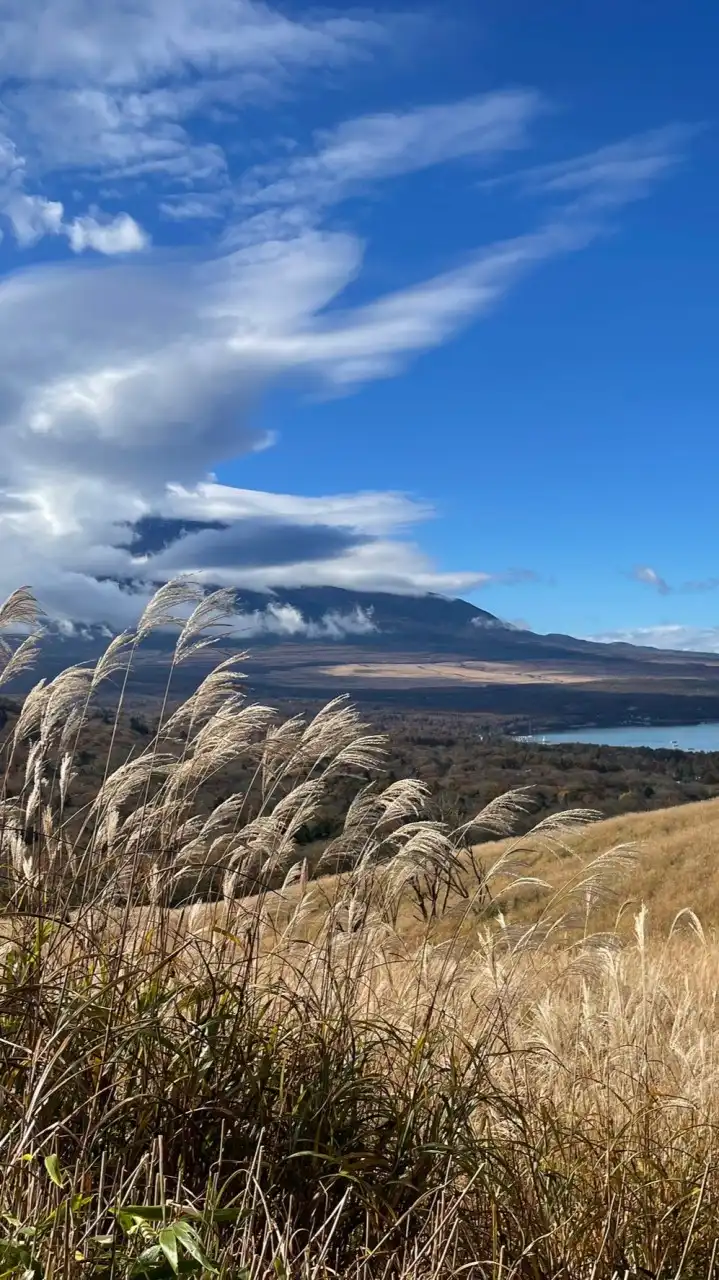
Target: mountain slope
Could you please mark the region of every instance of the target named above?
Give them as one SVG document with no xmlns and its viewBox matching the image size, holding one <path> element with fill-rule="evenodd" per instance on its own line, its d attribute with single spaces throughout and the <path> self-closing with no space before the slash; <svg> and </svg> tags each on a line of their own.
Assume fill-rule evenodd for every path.
<svg viewBox="0 0 719 1280">
<path fill-rule="evenodd" d="M 278 588 L 269 593 L 242 589 L 235 590 L 235 616 L 232 621 L 232 637 L 239 645 L 255 647 L 282 642 L 342 642 L 371 649 L 398 650 L 403 652 L 464 654 L 468 657 L 496 662 L 539 659 L 599 662 L 618 668 L 626 664 L 654 662 L 696 665 L 719 663 L 719 655 L 684 653 L 584 640 L 558 633 L 540 634 L 518 627 L 467 601 L 433 594 L 414 595 L 323 586 Z M 50 626 L 50 636 L 60 642 L 82 640 L 92 647 L 104 646 L 113 631 L 109 623 Z M 129 596 L 138 595 L 138 614 L 144 598 L 139 583 L 122 583 Z M 153 646 L 165 649 L 172 645 L 171 636 L 155 633 Z"/>
<path fill-rule="evenodd" d="M 429 594 L 422 596 L 321 586 L 279 589 L 271 593 L 236 590 L 232 634 L 223 645 L 250 652 L 247 670 L 254 688 L 269 696 L 328 698 L 347 689 L 354 696 L 396 701 L 397 706 L 442 705 L 455 710 L 472 709 L 506 717 L 527 717 L 544 728 L 585 723 L 623 723 L 626 719 L 651 718 L 667 723 L 719 718 L 719 655 L 681 654 L 593 642 L 560 635 L 541 635 L 512 626 L 468 601 Z M 71 663 L 94 661 L 104 650 L 112 630 L 106 625 L 50 627 L 35 674 L 49 678 Z M 139 698 L 159 692 L 175 637 L 169 632 L 156 632 L 142 645 L 134 687 Z M 173 682 L 180 697 L 202 677 L 206 664 L 182 667 Z M 123 588 L 138 599 L 138 614 L 144 598 L 138 584 L 126 583 Z"/>
</svg>

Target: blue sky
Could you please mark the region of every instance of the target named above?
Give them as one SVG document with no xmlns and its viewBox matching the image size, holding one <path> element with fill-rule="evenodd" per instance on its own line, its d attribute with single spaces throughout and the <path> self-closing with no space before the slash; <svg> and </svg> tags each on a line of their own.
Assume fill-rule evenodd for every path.
<svg viewBox="0 0 719 1280">
<path fill-rule="evenodd" d="M 719 180 L 715 65 L 719 10 L 708 2 L 679 7 L 673 0 L 578 5 L 572 0 L 454 0 L 452 5 L 317 8 L 233 0 L 0 1 L 0 340 L 0 478 L 1 590 L 29 581 L 56 617 L 125 624 L 152 581 L 190 570 L 211 582 L 259 588 L 312 584 L 459 594 L 533 629 L 719 649 L 719 564 L 715 547 L 717 257 L 714 247 Z M 186 537 L 153 556 L 134 549 L 127 528 L 148 515 L 198 523 Z M 134 598 L 116 589 L 115 577 L 137 582 Z"/>
</svg>

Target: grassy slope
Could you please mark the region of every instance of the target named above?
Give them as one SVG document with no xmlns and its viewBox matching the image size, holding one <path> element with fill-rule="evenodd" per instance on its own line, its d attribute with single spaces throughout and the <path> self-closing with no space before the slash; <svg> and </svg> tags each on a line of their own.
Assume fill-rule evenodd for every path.
<svg viewBox="0 0 719 1280">
<path fill-rule="evenodd" d="M 625 914 L 633 914 L 643 902 L 648 907 L 653 930 L 664 933 L 670 929 L 677 913 L 687 908 L 696 912 L 705 929 L 719 929 L 719 800 L 705 802 L 644 813 L 631 813 L 611 818 L 590 828 L 575 843 L 577 857 L 590 858 L 615 845 L 630 843 L 637 845 L 637 866 L 622 888 L 620 902 L 602 912 L 608 926 L 613 923 L 618 904 Z M 555 883 L 562 883 L 557 863 L 545 849 L 532 860 L 532 873 Z M 521 909 L 522 917 L 530 915 L 532 899 L 528 894 Z"/>
<path fill-rule="evenodd" d="M 620 933 L 631 932 L 636 911 L 645 903 L 653 936 L 667 936 L 679 912 L 694 910 L 706 933 L 719 933 L 719 799 L 652 812 L 622 815 L 597 823 L 570 839 L 570 845 L 550 851 L 543 841 L 533 853 L 524 841 L 521 853 L 524 874 L 543 880 L 551 887 L 548 891 L 530 885 L 517 890 L 511 883 L 518 871 L 513 862 L 505 893 L 497 899 L 511 924 L 535 922 L 554 894 L 583 879 L 584 869 L 595 857 L 617 846 L 635 846 L 637 861 L 629 873 L 616 880 L 614 897 L 592 912 L 593 930 L 614 930 L 618 916 Z M 228 912 L 223 903 L 207 903 L 170 911 L 171 927 L 181 935 L 228 925 Z M 476 917 L 467 911 L 467 902 L 455 894 L 451 898 L 434 933 L 435 941 L 459 935 L 467 940 L 476 929 Z M 342 881 L 334 876 L 324 876 L 313 883 L 314 907 L 305 914 L 311 930 L 321 922 Z M 398 921 L 399 933 L 409 945 L 420 943 L 426 928 L 412 900 L 407 896 Z M 281 926 L 297 907 L 300 891 L 297 887 L 288 889 L 272 910 L 275 918 Z M 510 848 L 510 841 L 495 841 L 478 847 L 483 866 L 489 867 Z M 230 917 L 243 908 L 253 910 L 253 899 L 247 899 L 230 910 Z"/>
</svg>

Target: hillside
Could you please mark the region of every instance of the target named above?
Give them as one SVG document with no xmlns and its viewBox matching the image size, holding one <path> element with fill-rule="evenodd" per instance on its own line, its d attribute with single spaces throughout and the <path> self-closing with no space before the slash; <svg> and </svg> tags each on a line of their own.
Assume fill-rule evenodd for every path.
<svg viewBox="0 0 719 1280">
<path fill-rule="evenodd" d="M 567 808 L 592 808 L 608 816 L 680 806 L 719 797 L 719 753 L 688 753 L 677 750 L 566 744 L 546 746 L 500 733 L 482 716 L 424 711 L 393 711 L 377 705 L 362 711 L 370 730 L 387 736 L 387 749 L 383 761 L 383 776 L 388 783 L 406 776 L 422 779 L 432 790 L 432 813 L 453 824 L 464 822 L 499 795 L 522 787 L 531 793 L 535 821 Z M 66 814 L 78 822 L 101 784 L 111 743 L 113 767 L 147 749 L 156 723 L 152 705 L 121 717 L 116 727 L 112 710 L 97 709 L 87 720 L 78 739 L 73 778 L 65 802 Z M 298 840 L 311 861 L 325 840 L 338 833 L 356 784 L 340 778 L 317 812 L 299 831 Z M 196 802 L 204 809 L 247 785 L 247 764 L 238 758 L 206 781 Z M 21 795 L 25 781 L 25 752 L 21 752 L 4 780 L 10 796 Z M 10 701 L 0 704 L 0 743 L 5 742 L 15 729 L 19 707 Z M 321 706 L 279 701 L 282 715 L 317 712 Z"/>
<path fill-rule="evenodd" d="M 538 840 L 533 853 L 531 841 L 491 841 L 476 847 L 466 858 L 468 887 L 476 884 L 476 868 L 488 869 L 509 853 L 506 874 L 493 881 L 493 911 L 501 908 L 509 926 L 531 926 L 546 912 L 553 919 L 564 913 L 581 934 L 583 914 L 577 888 L 583 883 L 593 860 L 614 850 L 627 865 L 615 879 L 611 896 L 592 911 L 590 932 L 612 935 L 627 941 L 634 931 L 636 915 L 643 904 L 648 910 L 647 926 L 654 940 L 661 942 L 677 931 L 696 939 L 696 923 L 688 913 L 694 913 L 707 939 L 719 936 L 719 799 L 650 813 L 628 814 L 601 821 L 549 849 L 547 839 Z M 406 893 L 395 923 L 399 936 L 408 948 L 418 947 L 427 937 L 435 944 L 462 939 L 474 952 L 479 918 L 464 894 L 449 893 L 436 925 L 427 924 L 411 891 Z M 268 898 L 269 917 L 282 934 L 303 899 L 302 920 L 306 937 L 312 937 L 345 888 L 342 876 L 326 875 L 313 880 L 306 891 L 295 885 Z M 228 906 L 222 902 L 198 903 L 172 909 L 164 919 L 174 946 L 189 935 L 206 935 L 256 911 L 257 898 L 249 897 Z M 545 889 L 530 885 L 513 888 L 519 876 L 544 881 Z M 135 913 L 136 921 L 151 919 L 148 909 L 141 906 Z M 571 907 L 570 892 L 573 888 L 580 906 Z M 517 843 L 517 856 L 510 856 Z"/>
<path fill-rule="evenodd" d="M 650 812 L 619 815 L 596 824 L 575 841 L 575 856 L 587 860 L 616 845 L 637 845 L 637 864 L 618 892 L 618 902 L 602 910 L 598 924 L 611 929 L 620 910 L 624 929 L 631 928 L 634 915 L 643 902 L 648 907 L 651 931 L 664 936 L 669 932 L 679 913 L 686 910 L 695 911 L 705 932 L 719 933 L 719 799 Z M 531 873 L 558 885 L 562 883 L 565 864 L 544 852 L 530 861 Z M 513 918 L 529 919 L 536 909 L 538 895 L 529 893 L 508 901 L 508 914 Z"/>
<path fill-rule="evenodd" d="M 554 894 L 563 892 L 572 882 L 580 880 L 588 863 L 599 855 L 623 846 L 635 846 L 636 862 L 627 877 L 615 880 L 616 897 L 593 914 L 592 929 L 612 931 L 618 920 L 621 934 L 631 931 L 635 914 L 643 903 L 647 906 L 652 935 L 667 936 L 680 911 L 695 911 L 705 931 L 719 933 L 719 799 L 651 812 L 623 814 L 597 823 L 567 841 L 567 849 L 551 851 L 545 843 L 533 853 L 530 845 L 522 844 L 520 874 L 546 881 L 551 890 L 528 887 L 502 895 L 497 900 L 510 924 L 534 922 Z M 465 918 L 469 934 L 477 928 L 473 918 L 467 916 L 467 901 L 454 895 L 450 899 L 437 936 L 452 937 Z M 420 939 L 425 926 L 408 899 L 400 919 L 400 930 L 408 941 Z M 511 848 L 512 841 L 497 841 L 475 846 L 475 856 L 486 869 Z M 335 880 L 328 876 L 317 884 L 318 908 L 333 895 Z M 514 879 L 516 868 L 506 881 Z"/>
</svg>

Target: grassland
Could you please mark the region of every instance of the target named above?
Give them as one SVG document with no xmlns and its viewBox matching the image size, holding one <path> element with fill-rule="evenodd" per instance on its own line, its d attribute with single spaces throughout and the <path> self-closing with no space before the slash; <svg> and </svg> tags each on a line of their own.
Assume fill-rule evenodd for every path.
<svg viewBox="0 0 719 1280">
<path fill-rule="evenodd" d="M 536 662 L 532 663 L 482 662 L 468 660 L 455 662 L 435 661 L 400 662 L 395 661 L 334 664 L 320 669 L 322 674 L 344 682 L 360 679 L 366 684 L 408 687 L 416 683 L 437 685 L 450 684 L 494 684 L 515 686 L 537 682 L 552 685 L 595 683 L 606 678 L 605 674 L 582 670 L 569 670 Z"/>
<path fill-rule="evenodd" d="M 526 816 L 526 796 L 504 796 L 455 829 L 426 817 L 427 791 L 419 779 L 382 780 L 382 743 L 340 699 L 309 720 L 283 719 L 244 698 L 235 661 L 222 663 L 184 705 L 161 716 L 140 754 L 109 764 L 87 804 L 65 811 L 84 725 L 100 686 L 132 664 L 136 635 L 115 641 L 95 670 L 74 669 L 30 693 L 7 741 L 5 778 L 23 776 L 21 789 L 1 796 L 3 938 L 0 954 L 0 1275 L 26 1277 L 221 1275 L 225 1277 L 562 1277 L 712 1277 L 718 1257 L 719 945 L 701 923 L 719 816 L 717 803 L 592 825 L 590 812 L 551 815 L 516 840 L 509 831 Z M 182 665 L 222 617 L 224 594 L 201 601 L 186 584 L 169 584 L 142 616 L 139 635 L 181 614 L 174 662 Z M 332 790 L 356 782 L 341 831 L 327 844 L 314 879 L 296 838 Z M 240 759 L 244 786 L 209 809 L 197 804 L 203 785 Z M 34 601 L 21 591 L 0 610 L 0 625 L 34 622 Z M 5 677 L 32 659 L 32 641 L 6 659 Z M 181 911 L 170 907 L 180 884 L 188 903 Z"/>
<path fill-rule="evenodd" d="M 405 891 L 394 925 L 405 945 L 438 944 L 472 946 L 476 938 L 476 911 L 471 905 L 473 888 L 479 881 L 495 887 L 496 897 L 483 900 L 482 917 L 497 920 L 501 912 L 513 926 L 530 929 L 547 914 L 556 921 L 558 904 L 562 904 L 560 932 L 571 922 L 574 929 L 584 929 L 583 907 L 577 907 L 578 885 L 584 885 L 589 868 L 600 866 L 603 855 L 617 851 L 616 878 L 609 893 L 597 892 L 591 904 L 590 931 L 624 941 L 632 937 L 637 916 L 641 911 L 647 929 L 660 938 L 698 934 L 719 940 L 719 801 L 711 801 L 647 813 L 628 814 L 573 829 L 567 815 L 556 815 L 562 839 L 550 839 L 551 819 L 523 836 L 458 849 L 451 879 L 442 894 L 441 911 L 423 911 L 421 892 Z M 319 925 L 345 889 L 344 876 L 320 876 L 308 886 L 286 888 L 281 894 L 267 896 L 265 903 L 276 928 L 284 928 L 302 900 L 304 921 Z M 208 903 L 178 911 L 170 919 L 182 936 L 194 928 L 213 928 L 216 905 Z M 253 910 L 253 897 L 238 905 L 238 909 Z"/>
<path fill-rule="evenodd" d="M 612 724 L 637 711 L 667 723 L 716 718 L 719 695 L 719 663 L 714 655 L 700 655 L 609 645 L 585 646 L 568 638 L 527 636 L 525 649 L 521 633 L 508 633 L 511 638 L 446 636 L 433 647 L 431 635 L 423 639 L 421 629 L 407 634 L 405 646 L 391 628 L 386 636 L 379 635 L 361 645 L 332 641 L 257 645 L 246 668 L 258 687 L 271 690 L 274 696 L 330 695 L 340 681 L 356 698 L 403 702 L 406 706 L 428 705 L 431 698 L 440 710 L 460 705 L 490 714 L 535 716 L 558 725 L 575 724 L 578 710 L 590 721 Z"/>
</svg>

